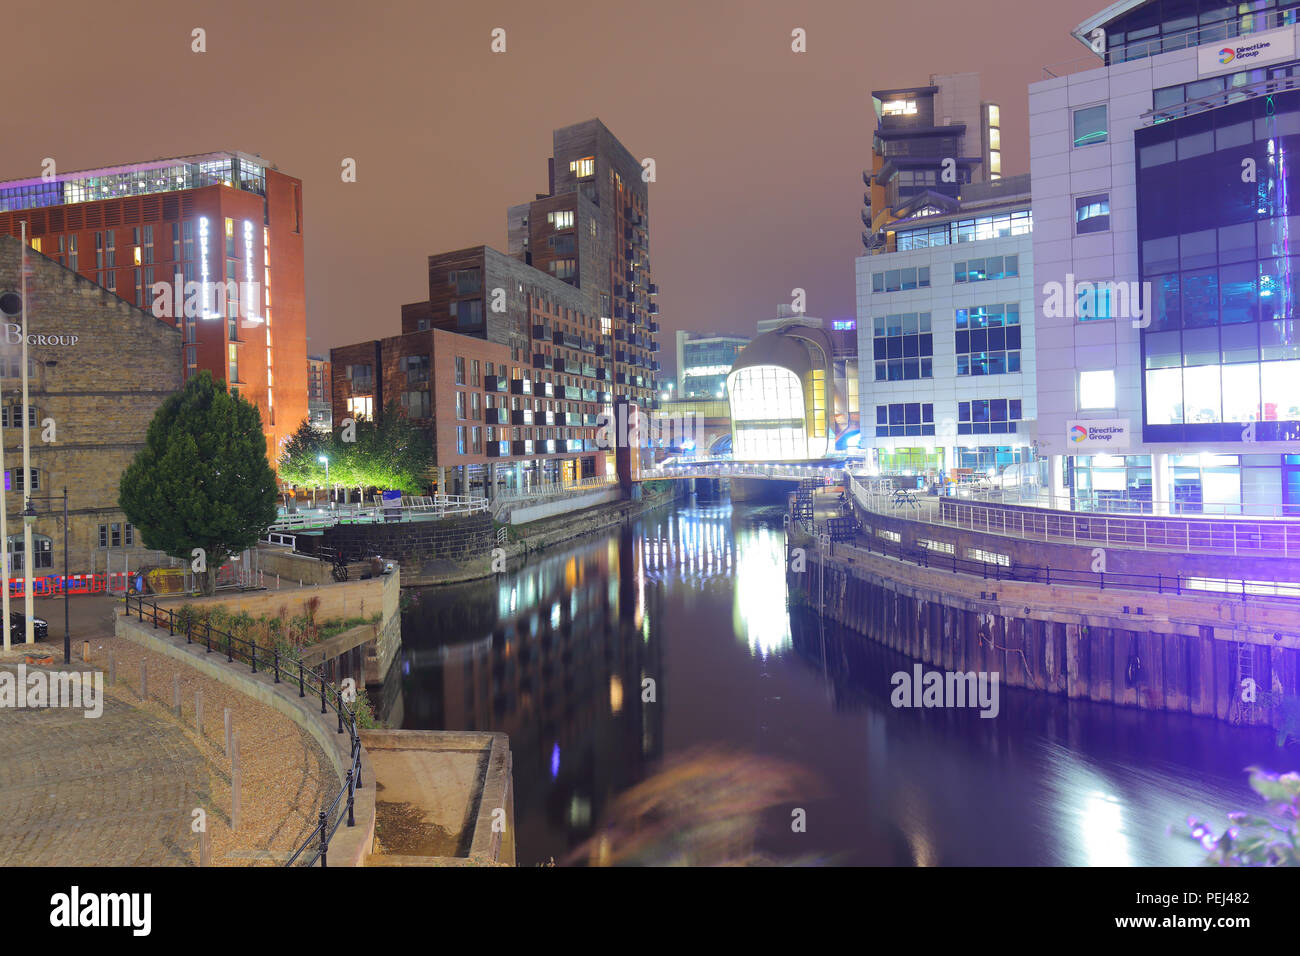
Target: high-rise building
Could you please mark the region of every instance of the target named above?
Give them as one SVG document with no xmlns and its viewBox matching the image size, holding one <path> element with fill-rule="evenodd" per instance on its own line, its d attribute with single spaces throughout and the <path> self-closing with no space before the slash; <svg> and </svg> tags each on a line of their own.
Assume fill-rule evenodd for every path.
<svg viewBox="0 0 1300 956">
<path fill-rule="evenodd" d="M 232 150 L 36 177 L 0 183 L 0 235 L 20 236 L 24 220 L 31 247 L 130 303 L 151 312 L 182 330 L 180 353 L 168 357 L 180 363 L 184 377 L 205 368 L 259 408 L 270 460 L 275 461 L 281 444 L 308 415 L 302 193 L 301 181 L 280 172 L 263 158 Z"/>
<path fill-rule="evenodd" d="M 1300 153 L 1300 58 L 1297 54 L 1298 7 L 1292 2 L 1225 6 L 1205 0 L 1132 0 L 1112 5 L 1074 28 L 1087 62 L 1029 87 L 1030 149 L 1033 184 L 1035 278 L 1042 298 L 1037 330 L 1039 446 L 1050 458 L 1049 491 L 1059 506 L 1183 513 L 1275 515 L 1300 512 L 1300 333 L 1297 329 L 1297 263 L 1289 234 L 1300 214 L 1300 186 L 1291 157 Z"/>
<path fill-rule="evenodd" d="M 582 292 L 584 312 L 597 318 L 601 335 L 613 339 L 613 393 L 650 407 L 657 399 L 656 384 L 659 366 L 657 289 L 651 271 L 648 213 L 648 185 L 642 178 L 642 165 L 597 118 L 554 131 L 548 193 L 507 210 L 509 254 Z"/>
<path fill-rule="evenodd" d="M 1002 178 L 999 106 L 980 100 L 980 79 L 977 73 L 931 76 L 929 85 L 872 92 L 876 129 L 873 138 L 872 168 L 862 174 L 865 185 L 862 240 L 868 253 L 892 249 L 890 225 L 893 221 L 956 211 L 964 185 Z"/>
</svg>

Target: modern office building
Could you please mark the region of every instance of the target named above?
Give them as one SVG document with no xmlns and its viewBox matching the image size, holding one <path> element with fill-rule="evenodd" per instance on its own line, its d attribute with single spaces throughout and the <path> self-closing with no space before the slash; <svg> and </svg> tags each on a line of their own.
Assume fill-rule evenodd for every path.
<svg viewBox="0 0 1300 956">
<path fill-rule="evenodd" d="M 757 337 L 740 353 L 728 377 L 727 391 L 731 413 L 731 455 L 737 461 L 794 461 L 823 458 L 832 448 L 834 440 L 832 362 L 833 347 L 829 335 L 818 327 L 792 322 Z"/>
<path fill-rule="evenodd" d="M 312 426 L 321 431 L 328 432 L 332 430 L 332 407 L 331 364 L 329 360 L 316 356 L 308 356 L 308 419 Z"/>
<path fill-rule="evenodd" d="M 737 357 L 751 339 L 740 336 L 679 330 L 676 335 L 677 370 L 676 399 L 712 399 L 725 397 L 726 380 Z"/>
<path fill-rule="evenodd" d="M 139 567 L 146 559 L 156 559 L 118 506 L 118 485 L 123 472 L 144 445 L 147 429 L 161 404 L 182 387 L 180 363 L 158 359 L 179 352 L 182 332 L 116 296 L 86 277 L 29 248 L 26 283 L 28 344 L 30 477 L 24 481 L 22 458 L 21 311 L 12 293 L 20 293 L 22 246 L 18 239 L 0 236 L 0 425 L 3 441 L 10 566 L 15 575 L 23 570 L 24 551 L 21 513 L 28 493 L 38 514 L 33 527 L 33 574 L 62 574 L 64 566 L 63 489 L 68 491 L 68 567 L 71 574 L 90 573 Z"/>
<path fill-rule="evenodd" d="M 889 225 L 897 220 L 908 220 L 930 212 L 954 212 L 965 184 L 999 179 L 1002 174 L 999 106 L 980 100 L 980 79 L 977 73 L 932 76 L 926 86 L 874 91 L 872 95 L 876 120 L 871 169 L 862 173 L 866 190 L 862 214 L 864 247 L 868 253 L 891 249 Z"/>
<path fill-rule="evenodd" d="M 0 235 L 19 236 L 25 220 L 31 247 L 131 304 L 153 312 L 182 330 L 182 342 L 174 357 L 184 376 L 207 369 L 259 408 L 270 461 L 277 461 L 279 446 L 307 416 L 305 293 L 301 180 L 283 174 L 263 158 L 232 150 L 0 182 Z M 185 309 L 186 283 L 196 283 L 200 292 Z M 158 282 L 169 285 L 167 293 L 154 292 Z"/>
<path fill-rule="evenodd" d="M 651 268 L 648 211 L 648 185 L 643 179 L 643 166 L 598 119 L 594 119 L 553 131 L 553 155 L 548 161 L 548 191 L 532 201 L 508 208 L 508 251 L 513 257 L 578 290 L 583 298 L 581 311 L 597 320 L 600 337 L 612 350 L 613 393 L 650 408 L 657 399 L 659 313 Z"/>
<path fill-rule="evenodd" d="M 856 261 L 861 445 L 880 472 L 923 475 L 966 469 L 986 473 L 1031 460 L 1036 412 L 1033 255 L 1029 176 L 1025 175 L 963 185 L 959 196 L 912 216 L 891 221 L 887 241 Z"/>
<path fill-rule="evenodd" d="M 1037 328 L 1039 445 L 1050 461 L 1049 490 L 1059 505 L 1188 512 L 1261 514 L 1300 513 L 1300 359 L 1291 235 L 1300 207 L 1293 156 L 1300 150 L 1300 69 L 1296 4 L 1265 2 L 1238 7 L 1197 0 L 1132 2 L 1113 4 L 1072 31 L 1086 51 L 1082 67 L 1031 86 L 1029 104 L 1033 185 L 1035 278 L 1042 298 Z"/>
</svg>

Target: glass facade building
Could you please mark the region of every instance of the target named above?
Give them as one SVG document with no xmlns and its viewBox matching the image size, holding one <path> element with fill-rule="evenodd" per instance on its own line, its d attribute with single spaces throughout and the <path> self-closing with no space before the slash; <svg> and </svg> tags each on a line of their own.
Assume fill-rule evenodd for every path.
<svg viewBox="0 0 1300 956">
<path fill-rule="evenodd" d="M 1252 99 L 1136 131 L 1140 269 L 1154 300 L 1149 326 L 1142 330 L 1144 418 L 1143 435 L 1146 441 L 1294 441 L 1300 438 L 1300 340 L 1297 336 L 1296 302 L 1300 273 L 1300 164 L 1300 90 Z"/>
</svg>

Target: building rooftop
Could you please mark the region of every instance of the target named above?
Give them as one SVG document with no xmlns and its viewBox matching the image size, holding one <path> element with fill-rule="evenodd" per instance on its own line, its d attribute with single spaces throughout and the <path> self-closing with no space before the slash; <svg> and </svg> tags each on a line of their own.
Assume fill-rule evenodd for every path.
<svg viewBox="0 0 1300 956">
<path fill-rule="evenodd" d="M 277 168 L 263 157 L 234 150 L 229 150 L 57 173 L 47 178 L 43 175 L 22 179 L 0 181 L 0 212 L 5 212 L 199 188 L 211 185 L 224 185 L 265 195 L 265 168 Z"/>
</svg>

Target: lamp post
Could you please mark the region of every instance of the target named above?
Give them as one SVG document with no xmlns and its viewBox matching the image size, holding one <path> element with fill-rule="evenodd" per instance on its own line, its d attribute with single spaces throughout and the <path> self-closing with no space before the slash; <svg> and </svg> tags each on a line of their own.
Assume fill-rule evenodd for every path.
<svg viewBox="0 0 1300 956">
<path fill-rule="evenodd" d="M 321 455 L 318 459 L 325 467 L 325 482 L 327 490 L 329 490 L 329 462 L 327 456 Z M 333 503 L 332 495 L 330 499 L 331 507 Z"/>
<path fill-rule="evenodd" d="M 68 584 L 69 580 L 69 561 L 68 542 L 69 530 L 67 486 L 62 489 L 63 517 L 63 588 L 65 612 L 64 647 L 64 664 L 70 664 L 70 617 Z M 26 532 L 30 541 L 30 531 L 38 515 L 32 501 L 55 501 L 60 500 L 58 496 L 33 496 L 27 495 L 22 515 Z M 34 626 L 30 604 L 25 624 L 28 634 L 32 633 Z M 25 570 L 30 581 L 31 568 L 29 563 Z"/>
</svg>

